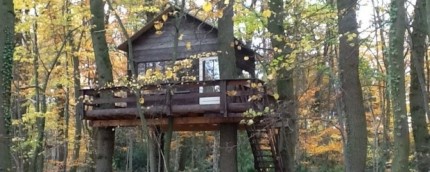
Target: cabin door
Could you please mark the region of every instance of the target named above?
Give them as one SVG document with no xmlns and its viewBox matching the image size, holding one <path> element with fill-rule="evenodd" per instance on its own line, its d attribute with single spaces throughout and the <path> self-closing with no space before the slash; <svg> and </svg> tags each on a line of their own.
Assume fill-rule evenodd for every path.
<svg viewBox="0 0 430 172">
<path fill-rule="evenodd" d="M 206 57 L 204 58 L 200 58 L 199 61 L 199 81 L 218 80 L 220 79 L 218 57 Z M 202 97 L 199 99 L 199 103 L 202 104 L 219 104 L 220 102 L 220 97 L 218 96 L 216 97 Z M 199 90 L 200 93 L 215 92 L 219 92 L 220 89 L 219 86 L 207 86 L 203 87 L 200 87 Z"/>
</svg>

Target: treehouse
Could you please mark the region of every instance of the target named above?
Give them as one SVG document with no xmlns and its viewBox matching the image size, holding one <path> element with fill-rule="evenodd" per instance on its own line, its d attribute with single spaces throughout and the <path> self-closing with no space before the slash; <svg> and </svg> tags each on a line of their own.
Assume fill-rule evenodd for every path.
<svg viewBox="0 0 430 172">
<path fill-rule="evenodd" d="M 273 98 L 267 94 L 264 83 L 255 78 L 255 63 L 256 53 L 238 40 L 234 41 L 236 65 L 240 72 L 240 79 L 221 80 L 217 55 L 218 49 L 217 33 L 218 29 L 214 26 L 194 16 L 175 7 L 170 7 L 163 11 L 128 40 L 120 45 L 119 49 L 130 54 L 132 59 L 129 68 L 130 78 L 132 74 L 137 75 L 139 85 L 133 89 L 129 87 L 116 87 L 81 90 L 84 107 L 83 118 L 89 121 L 93 127 L 118 127 L 136 126 L 141 124 L 137 107 L 139 102 L 148 126 L 166 130 L 171 118 L 174 131 L 204 131 L 219 130 L 219 125 L 227 123 L 238 124 L 240 129 L 247 129 L 255 159 L 255 167 L 260 171 L 274 171 L 282 171 L 282 165 L 276 146 L 275 129 L 264 128 L 262 123 L 269 123 L 273 122 L 272 118 L 259 117 L 258 124 L 248 125 L 253 114 L 263 114 L 268 111 L 268 106 L 274 102 Z M 109 98 L 103 98 L 102 93 L 113 95 Z"/>
</svg>

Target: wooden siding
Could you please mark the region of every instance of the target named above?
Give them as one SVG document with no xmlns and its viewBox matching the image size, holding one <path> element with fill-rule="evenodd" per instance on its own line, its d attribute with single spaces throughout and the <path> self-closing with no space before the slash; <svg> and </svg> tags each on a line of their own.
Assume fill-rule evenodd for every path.
<svg viewBox="0 0 430 172">
<path fill-rule="evenodd" d="M 169 17 L 167 21 L 162 25 L 161 34 L 156 34 L 155 28 L 151 29 L 138 38 L 133 43 L 133 47 L 135 62 L 141 62 L 158 61 L 171 60 L 174 50 L 175 22 L 175 18 Z M 217 36 L 214 29 L 212 29 L 202 26 L 200 22 L 187 17 L 184 17 L 181 21 L 179 28 L 179 35 L 182 35 L 182 39 L 178 41 L 177 55 L 177 59 L 183 59 L 189 57 L 189 56 L 206 52 L 213 52 L 217 51 L 218 44 L 217 43 Z M 191 43 L 191 49 L 187 49 L 186 44 Z"/>
<path fill-rule="evenodd" d="M 170 16 L 166 22 L 164 22 L 161 30 L 161 34 L 157 34 L 154 26 L 133 40 L 133 50 L 135 67 L 139 63 L 145 62 L 168 61 L 172 60 L 174 49 L 174 44 L 176 27 L 175 25 L 176 21 L 174 17 Z M 176 60 L 187 58 L 191 56 L 211 52 L 217 52 L 218 50 L 217 29 L 195 18 L 188 14 L 185 14 L 181 20 L 179 26 L 179 35 L 181 35 L 181 40 L 179 40 L 176 55 L 177 55 Z M 236 65 L 241 69 L 249 72 L 253 78 L 254 74 L 255 68 L 255 52 L 243 47 L 242 49 L 236 49 Z M 192 47 L 187 47 L 188 42 Z M 248 60 L 244 60 L 246 56 L 248 56 Z"/>
</svg>

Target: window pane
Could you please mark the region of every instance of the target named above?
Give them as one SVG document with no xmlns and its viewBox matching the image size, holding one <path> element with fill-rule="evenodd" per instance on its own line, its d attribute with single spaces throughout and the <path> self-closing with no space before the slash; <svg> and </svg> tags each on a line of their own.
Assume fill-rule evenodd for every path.
<svg viewBox="0 0 430 172">
<path fill-rule="evenodd" d="M 138 75 L 139 76 L 144 75 L 146 70 L 146 64 L 144 63 L 138 63 L 137 67 Z"/>
<path fill-rule="evenodd" d="M 219 74 L 219 70 L 218 61 L 217 59 L 208 59 L 203 61 L 203 80 L 215 80 L 220 78 Z"/>
</svg>

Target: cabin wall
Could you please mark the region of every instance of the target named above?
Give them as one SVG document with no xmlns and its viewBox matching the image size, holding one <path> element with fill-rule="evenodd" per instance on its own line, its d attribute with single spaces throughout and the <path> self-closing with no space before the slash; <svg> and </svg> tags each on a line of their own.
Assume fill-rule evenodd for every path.
<svg viewBox="0 0 430 172">
<path fill-rule="evenodd" d="M 160 33 L 158 35 L 154 27 L 150 29 L 133 41 L 133 45 L 134 63 L 135 67 L 139 72 L 141 65 L 137 65 L 141 63 L 167 61 L 173 61 L 174 45 L 176 26 L 176 21 L 174 17 L 170 16 L 166 22 L 164 22 Z M 176 60 L 184 59 L 194 55 L 212 52 L 217 52 L 218 50 L 217 30 L 209 25 L 188 15 L 184 15 L 178 28 L 179 30 L 180 40 L 178 40 L 178 46 L 176 50 Z M 252 78 L 254 77 L 255 69 L 255 53 L 249 49 L 241 48 L 240 50 L 236 48 L 236 64 L 241 69 L 249 72 Z M 192 46 L 187 47 L 187 43 Z"/>
<path fill-rule="evenodd" d="M 151 29 L 138 38 L 133 43 L 133 49 L 135 62 L 142 62 L 159 61 L 172 60 L 174 51 L 175 29 L 176 31 L 175 22 L 175 18 L 171 17 L 164 23 L 160 34 L 156 34 L 155 28 Z M 218 47 L 216 34 L 213 29 L 209 28 L 205 25 L 201 24 L 199 21 L 191 19 L 182 19 L 179 28 L 179 35 L 182 35 L 178 43 L 177 52 L 177 59 L 183 59 L 190 56 L 206 52 L 216 52 Z M 190 49 L 187 48 L 187 42 L 191 45 Z M 186 15 L 183 18 L 190 17 Z"/>
</svg>

